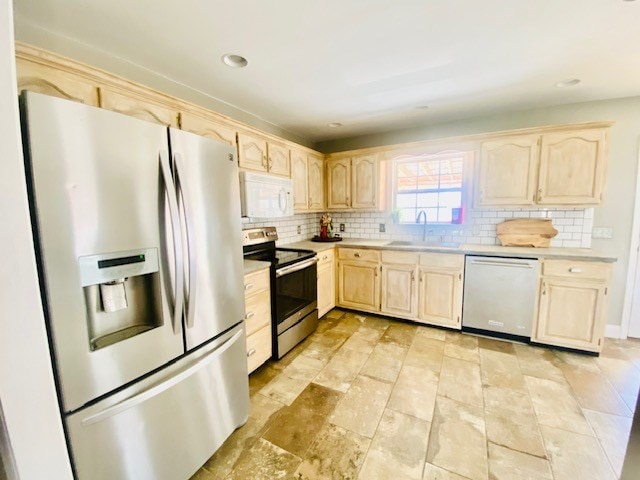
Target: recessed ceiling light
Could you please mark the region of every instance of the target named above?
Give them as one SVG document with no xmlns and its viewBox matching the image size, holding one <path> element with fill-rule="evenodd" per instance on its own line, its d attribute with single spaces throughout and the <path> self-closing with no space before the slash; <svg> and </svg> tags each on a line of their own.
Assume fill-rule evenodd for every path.
<svg viewBox="0 0 640 480">
<path fill-rule="evenodd" d="M 575 79 L 569 79 L 561 81 L 555 84 L 556 87 L 561 88 L 574 86 L 580 83 L 580 81 L 581 80 L 573 78 Z"/>
<path fill-rule="evenodd" d="M 333 128 L 338 128 L 342 126 L 342 124 L 338 122 L 330 122 L 332 123 L 328 123 L 327 126 Z"/>
<path fill-rule="evenodd" d="M 421 105 L 414 108 L 417 108 L 415 109 L 422 110 L 426 110 L 430 107 L 427 105 Z"/>
<path fill-rule="evenodd" d="M 239 55 L 231 54 L 224 54 L 221 59 L 227 66 L 234 68 L 242 68 L 247 66 L 248 62 L 245 58 Z"/>
</svg>

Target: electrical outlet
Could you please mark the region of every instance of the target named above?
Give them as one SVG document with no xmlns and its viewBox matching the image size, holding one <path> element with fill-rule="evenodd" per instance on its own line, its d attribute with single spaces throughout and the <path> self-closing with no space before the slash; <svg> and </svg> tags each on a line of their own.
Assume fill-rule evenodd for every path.
<svg viewBox="0 0 640 480">
<path fill-rule="evenodd" d="M 339 226 L 339 230 L 340 232 L 344 232 L 345 230 L 345 225 L 344 223 L 340 223 Z"/>
<path fill-rule="evenodd" d="M 297 234 L 301 234 L 302 232 L 301 227 L 299 224 L 297 227 Z"/>
<path fill-rule="evenodd" d="M 612 239 L 613 237 L 613 228 L 611 227 L 594 227 L 592 230 L 592 238 L 597 239 Z"/>
<path fill-rule="evenodd" d="M 384 223 L 380 223 L 379 226 L 379 232 L 382 233 L 386 232 L 386 225 Z"/>
</svg>

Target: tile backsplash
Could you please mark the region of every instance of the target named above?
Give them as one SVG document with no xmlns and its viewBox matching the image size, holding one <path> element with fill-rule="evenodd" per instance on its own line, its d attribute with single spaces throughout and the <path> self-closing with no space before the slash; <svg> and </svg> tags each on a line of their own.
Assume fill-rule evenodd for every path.
<svg viewBox="0 0 640 480">
<path fill-rule="evenodd" d="M 551 246 L 558 247 L 590 248 L 593 225 L 593 208 L 577 208 L 573 209 L 495 209 L 475 210 L 469 211 L 465 225 L 427 225 L 427 240 L 475 244 L 500 245 L 496 234 L 496 225 L 510 218 L 550 218 L 559 235 L 551 240 Z M 345 231 L 340 234 L 346 238 L 359 238 L 368 239 L 418 241 L 422 239 L 423 225 L 394 224 L 390 215 L 384 212 L 361 212 L 355 213 L 331 212 L 335 234 L 339 232 L 339 224 L 345 223 Z M 318 234 L 320 214 L 298 214 L 281 220 L 269 219 L 242 219 L 242 229 L 264 226 L 276 226 L 279 237 L 278 245 L 285 244 L 308 239 Z M 385 224 L 385 232 L 380 232 L 380 224 Z"/>
<path fill-rule="evenodd" d="M 266 226 L 275 226 L 277 230 L 279 239 L 276 245 L 283 245 L 283 244 L 306 240 L 318 234 L 320 214 L 311 213 L 309 214 L 297 214 L 292 217 L 288 217 L 281 219 L 272 219 L 242 218 L 242 228 L 247 229 Z M 300 233 L 298 233 L 298 227 L 300 227 Z"/>
<path fill-rule="evenodd" d="M 574 209 L 488 209 L 469 212 L 465 225 L 427 225 L 427 240 L 475 244 L 500 245 L 499 240 L 496 235 L 496 225 L 510 218 L 551 218 L 554 227 L 558 230 L 558 235 L 550 241 L 552 247 L 567 247 L 590 248 L 593 223 L 593 208 L 578 208 Z M 345 230 L 342 235 L 349 238 L 361 238 L 418 241 L 422 239 L 423 225 L 394 224 L 389 214 L 380 212 L 356 213 L 345 213 L 335 212 L 331 215 L 336 232 L 340 223 L 345 223 Z M 385 232 L 380 232 L 380 224 L 385 224 Z"/>
</svg>

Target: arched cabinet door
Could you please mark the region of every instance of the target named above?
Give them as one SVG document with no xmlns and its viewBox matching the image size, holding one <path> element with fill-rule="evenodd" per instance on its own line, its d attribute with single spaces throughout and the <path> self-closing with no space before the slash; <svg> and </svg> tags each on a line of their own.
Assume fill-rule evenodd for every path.
<svg viewBox="0 0 640 480">
<path fill-rule="evenodd" d="M 327 205 L 328 209 L 351 208 L 351 159 L 337 159 L 331 160 L 327 163 L 327 190 L 328 194 Z"/>
<path fill-rule="evenodd" d="M 239 166 L 246 169 L 264 172 L 268 172 L 267 141 L 263 138 L 247 134 L 242 132 L 238 134 L 239 148 Z"/>
</svg>

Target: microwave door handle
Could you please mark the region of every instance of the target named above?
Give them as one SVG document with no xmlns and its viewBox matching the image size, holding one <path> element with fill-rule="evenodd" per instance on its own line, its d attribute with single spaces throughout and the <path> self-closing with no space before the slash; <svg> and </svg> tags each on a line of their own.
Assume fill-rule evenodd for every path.
<svg viewBox="0 0 640 480">
<path fill-rule="evenodd" d="M 176 183 L 184 215 L 184 220 L 186 228 L 186 232 L 187 260 L 189 273 L 184 286 L 186 302 L 185 310 L 186 324 L 186 328 L 192 328 L 194 324 L 197 275 L 197 267 L 195 259 L 195 234 L 194 221 L 193 217 L 194 213 L 188 194 L 190 190 L 188 185 L 185 181 L 183 160 L 179 153 L 175 153 L 174 158 L 176 177 Z M 185 196 L 185 189 L 187 193 Z"/>
<path fill-rule="evenodd" d="M 178 333 L 177 332 L 181 323 L 184 290 L 183 277 L 183 254 L 181 229 L 177 199 L 177 195 L 173 181 L 167 152 L 163 150 L 159 154 L 159 160 L 169 211 L 173 239 L 174 261 L 174 295 L 173 318 L 172 320 L 174 333 Z"/>
<path fill-rule="evenodd" d="M 281 188 L 278 194 L 278 205 L 280 210 L 284 213 L 286 210 L 286 192 L 284 188 Z M 282 202 L 284 195 L 284 206 L 283 206 Z"/>
</svg>

